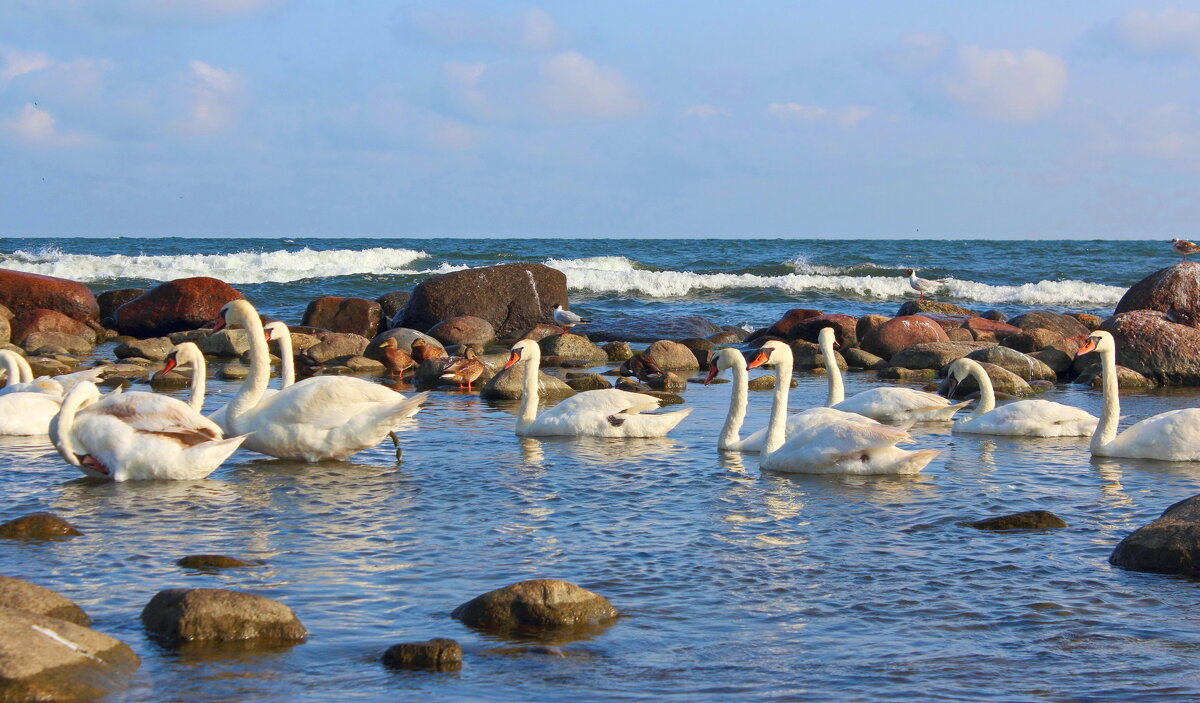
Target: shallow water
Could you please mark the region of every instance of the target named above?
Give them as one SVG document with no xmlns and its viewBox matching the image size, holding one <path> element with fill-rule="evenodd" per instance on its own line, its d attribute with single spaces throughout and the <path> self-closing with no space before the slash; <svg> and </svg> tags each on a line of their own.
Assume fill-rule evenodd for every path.
<svg viewBox="0 0 1200 703">
<path fill-rule="evenodd" d="M 1106 562 L 1117 540 L 1200 488 L 1200 464 L 1090 459 L 1084 439 L 1021 440 L 951 435 L 945 425 L 915 427 L 916 446 L 943 450 L 921 475 L 912 478 L 820 477 L 761 473 L 754 455 L 721 454 L 713 448 L 728 402 L 729 385 L 689 385 L 684 398 L 696 411 L 666 440 L 521 440 L 512 435 L 514 406 L 438 391 L 401 434 L 405 455 L 397 465 L 390 441 L 347 462 L 313 465 L 267 460 L 243 450 L 205 482 L 96 483 L 80 478 L 41 441 L 0 441 L 6 503 L 0 519 L 48 509 L 75 523 L 85 535 L 62 543 L 0 542 L 3 572 L 53 588 L 82 604 L 100 630 L 123 639 L 142 657 L 142 667 L 119 701 L 574 700 L 1041 700 L 1064 701 L 1197 699 L 1200 690 L 1200 626 L 1194 581 L 1120 571 Z M 290 605 L 312 633 L 306 644 L 265 653 L 173 652 L 146 638 L 137 617 L 159 589 L 181 586 L 229 587 L 259 592 Z M 455 606 L 491 588 L 536 576 L 567 579 L 607 596 L 624 615 L 612 627 L 585 640 L 527 650 L 468 630 L 448 615 Z M 458 673 L 392 672 L 377 662 L 390 643 L 449 636 L 463 643 L 466 663 Z M 987 534 L 959 522 L 1030 509 L 1049 509 L 1069 522 L 1068 530 Z M 1200 402 L 1194 393 L 1178 392 L 1124 395 L 1125 421 Z M 179 569 L 174 560 L 198 552 L 264 560 L 264 567 L 204 573 Z M 824 401 L 824 378 L 801 373 L 791 401 L 798 409 Z M 1100 396 L 1090 389 L 1062 386 L 1044 396 L 1099 412 Z M 771 393 L 751 393 L 750 430 L 764 424 Z M 216 380 L 207 406 L 222 404 L 233 386 Z M 877 383 L 871 374 L 847 377 L 848 394 Z"/>
</svg>

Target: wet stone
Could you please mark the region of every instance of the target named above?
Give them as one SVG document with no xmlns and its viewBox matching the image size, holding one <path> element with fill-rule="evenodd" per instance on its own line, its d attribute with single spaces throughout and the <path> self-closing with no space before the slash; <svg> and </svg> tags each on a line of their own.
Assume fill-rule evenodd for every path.
<svg viewBox="0 0 1200 703">
<path fill-rule="evenodd" d="M 966 523 L 967 526 L 982 530 L 994 531 L 1015 530 L 1027 530 L 1068 527 L 1067 523 L 1051 512 L 1042 510 L 1033 510 Z"/>
<path fill-rule="evenodd" d="M 0 576 L 0 607 L 57 618 L 82 626 L 88 626 L 91 621 L 90 617 L 75 603 L 54 591 L 20 579 Z"/>
<path fill-rule="evenodd" d="M 612 622 L 619 614 L 605 597 L 566 581 L 550 579 L 536 579 L 520 582 L 485 593 L 461 605 L 452 612 L 452 616 L 470 627 L 497 634 L 594 627 Z"/>
<path fill-rule="evenodd" d="M 52 514 L 42 512 L 27 515 L 16 518 L 0 525 L 0 537 L 6 538 L 29 539 L 51 539 L 75 536 L 82 534 L 70 523 Z"/>
<path fill-rule="evenodd" d="M 176 561 L 177 565 L 184 568 L 200 570 L 231 568 L 253 567 L 260 566 L 261 562 L 254 562 L 223 555 L 209 555 L 189 555 Z"/>
<path fill-rule="evenodd" d="M 439 671 L 452 671 L 462 667 L 462 649 L 457 641 L 447 638 L 435 638 L 422 642 L 402 643 L 393 645 L 383 654 L 381 661 L 385 666 L 403 669 L 423 669 Z"/>
<path fill-rule="evenodd" d="M 171 645 L 189 641 L 230 642 L 254 640 L 264 644 L 303 642 L 307 636 L 307 631 L 289 607 L 275 600 L 246 592 L 211 588 L 178 588 L 164 590 L 155 595 L 142 611 L 140 619 L 148 632 Z"/>
</svg>

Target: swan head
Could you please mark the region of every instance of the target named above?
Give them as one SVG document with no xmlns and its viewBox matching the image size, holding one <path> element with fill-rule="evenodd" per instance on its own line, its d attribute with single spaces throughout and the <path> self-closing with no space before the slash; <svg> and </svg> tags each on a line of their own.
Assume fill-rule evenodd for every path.
<svg viewBox="0 0 1200 703">
<path fill-rule="evenodd" d="M 948 385 L 945 394 L 946 397 L 953 398 L 954 394 L 961 382 L 967 379 L 971 374 L 973 367 L 978 363 L 964 357 L 953 361 L 949 366 L 947 372 Z"/>
<path fill-rule="evenodd" d="M 827 343 L 836 349 L 842 345 L 838 338 L 837 331 L 834 327 L 822 327 L 818 333 L 818 344 L 823 345 Z"/>
<path fill-rule="evenodd" d="M 184 342 L 174 346 L 170 351 L 164 361 L 164 367 L 154 375 L 158 376 L 165 374 L 176 368 L 181 368 L 195 365 L 198 359 L 202 361 L 203 355 L 197 345 L 191 342 Z"/>
<path fill-rule="evenodd" d="M 531 347 L 537 349 L 538 343 L 527 339 L 521 339 L 510 348 L 510 357 L 507 363 L 505 364 L 504 369 L 508 369 L 523 360 L 525 354 L 529 351 Z"/>
<path fill-rule="evenodd" d="M 1077 357 L 1094 351 L 1103 352 L 1115 352 L 1116 347 L 1115 340 L 1111 334 L 1102 330 L 1098 330 L 1091 333 L 1084 343 L 1076 353 Z"/>
<path fill-rule="evenodd" d="M 739 350 L 732 348 L 725 348 L 716 353 L 715 357 L 710 360 L 708 373 L 703 385 L 710 385 L 715 378 L 722 372 L 728 369 L 737 367 L 740 364 L 744 368 L 746 364 L 745 358 Z"/>
<path fill-rule="evenodd" d="M 286 323 L 277 320 L 264 324 L 264 330 L 265 337 L 268 342 L 279 339 L 289 331 Z"/>
<path fill-rule="evenodd" d="M 252 316 L 257 314 L 252 305 L 247 301 L 243 299 L 237 299 L 229 302 L 222 306 L 212 329 L 213 333 L 223 329 L 232 322 L 238 322 Z"/>
<path fill-rule="evenodd" d="M 769 340 L 763 344 L 757 352 L 755 357 L 752 362 L 747 367 L 751 369 L 764 365 L 771 366 L 778 366 L 786 357 L 790 356 L 790 349 L 786 343 L 774 340 Z"/>
</svg>

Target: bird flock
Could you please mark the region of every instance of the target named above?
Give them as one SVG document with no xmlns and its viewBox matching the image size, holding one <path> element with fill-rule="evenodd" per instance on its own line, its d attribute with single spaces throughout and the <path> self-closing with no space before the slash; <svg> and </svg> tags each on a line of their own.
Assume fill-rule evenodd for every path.
<svg viewBox="0 0 1200 703">
<path fill-rule="evenodd" d="M 193 342 L 178 343 L 169 353 L 162 369 L 193 368 L 188 402 L 152 392 L 114 390 L 102 395 L 96 384 L 103 367 L 52 377 L 34 378 L 29 364 L 17 353 L 0 349 L 0 366 L 9 384 L 0 390 L 0 435 L 46 435 L 63 459 L 89 477 L 120 481 L 142 479 L 199 479 L 207 477 L 240 448 L 273 457 L 314 462 L 345 459 L 390 437 L 400 452 L 395 426 L 418 412 L 429 393 L 408 396 L 364 379 L 342 376 L 315 376 L 295 382 L 290 332 L 282 322 L 263 323 L 249 301 L 235 300 L 221 308 L 213 332 L 235 324 L 246 330 L 249 346 L 249 372 L 230 401 L 206 417 L 202 412 L 206 372 L 204 356 Z M 915 441 L 907 430 L 917 423 L 952 423 L 952 432 L 1015 437 L 1091 436 L 1092 455 L 1200 462 L 1200 408 L 1177 409 L 1142 420 L 1120 433 L 1114 337 L 1106 331 L 1093 331 L 1077 353 L 1097 353 L 1101 357 L 1104 403 L 1100 419 L 1075 407 L 1042 400 L 1019 400 L 998 407 L 988 374 L 979 363 L 962 357 L 948 365 L 948 397 L 904 387 L 883 386 L 845 398 L 834 328 L 819 331 L 818 340 L 829 384 L 825 405 L 788 414 L 793 359 L 789 344 L 770 339 L 748 355 L 734 348 L 719 349 L 710 361 L 706 385 L 727 369 L 732 375 L 729 409 L 715 444 L 720 451 L 759 453 L 762 469 L 798 473 L 862 475 L 911 475 L 919 472 L 938 455 L 938 450 L 900 448 Z M 539 413 L 540 345 L 524 338 L 513 345 L 505 367 L 524 374 L 515 430 L 518 437 L 662 438 L 688 417 L 692 408 L 661 413 L 659 397 L 612 388 L 580 392 Z M 748 368 L 771 368 L 776 379 L 768 426 L 741 438 L 748 404 Z M 381 344 L 386 368 L 396 378 L 433 352 L 417 343 L 409 353 L 390 338 Z M 470 352 L 444 366 L 441 377 L 468 389 L 485 371 L 483 362 Z M 951 402 L 957 386 L 970 378 L 980 387 L 977 405 L 969 417 L 953 419 L 973 401 Z M 269 340 L 280 343 L 282 387 L 270 390 Z M 920 279 L 911 268 L 904 275 L 922 298 L 942 282 Z M 590 321 L 558 306 L 553 319 L 565 328 Z M 1173 249 L 1185 257 L 1200 250 L 1189 241 L 1172 240 Z M 652 368 L 653 359 L 635 357 L 629 367 Z"/>
</svg>

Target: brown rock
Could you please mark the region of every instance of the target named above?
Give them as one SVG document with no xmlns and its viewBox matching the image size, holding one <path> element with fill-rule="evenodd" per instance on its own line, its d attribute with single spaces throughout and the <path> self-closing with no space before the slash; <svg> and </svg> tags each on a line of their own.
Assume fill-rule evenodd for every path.
<svg viewBox="0 0 1200 703">
<path fill-rule="evenodd" d="M 786 339 L 789 331 L 796 323 L 823 315 L 822 311 L 811 309 L 790 309 L 766 330 L 754 333 L 747 337 L 748 342 L 763 336 Z"/>
<path fill-rule="evenodd" d="M 860 342 L 860 347 L 863 339 L 874 329 L 891 319 L 887 316 L 874 314 L 868 314 L 859 318 L 856 327 L 856 335 Z"/>
<path fill-rule="evenodd" d="M 973 352 L 985 348 L 988 342 L 933 342 L 916 344 L 897 353 L 889 360 L 892 366 L 914 369 L 940 369 L 955 360 L 969 355 Z"/>
<path fill-rule="evenodd" d="M 979 313 L 954 304 L 929 300 L 911 300 L 903 303 L 897 313 L 897 317 L 904 316 L 930 313 L 928 314 L 951 316 L 980 317 Z"/>
<path fill-rule="evenodd" d="M 920 316 L 930 319 L 938 323 L 944 331 L 961 328 L 962 326 L 970 317 L 962 315 L 949 315 L 934 313 L 920 313 Z"/>
<path fill-rule="evenodd" d="M 966 319 L 962 324 L 962 328 L 969 330 L 974 338 L 979 341 L 988 341 L 995 342 L 1012 334 L 1021 333 L 1021 329 L 1013 325 L 1008 324 L 1002 321 L 998 321 L 982 317 L 975 317 Z"/>
<path fill-rule="evenodd" d="M 1069 337 L 1088 334 L 1089 330 L 1083 324 L 1073 317 L 1067 315 L 1044 310 L 1036 310 L 1022 314 L 1010 320 L 1010 324 L 1018 327 L 1025 331 L 1029 331 L 1036 328 L 1050 329 L 1063 337 Z"/>
<path fill-rule="evenodd" d="M 0 575 L 0 607 L 61 619 L 85 627 L 90 624 L 91 619 L 78 605 L 65 597 L 51 590 L 29 582 Z"/>
<path fill-rule="evenodd" d="M 214 278 L 204 277 L 193 277 L 180 279 L 160 284 L 146 293 L 120 306 L 114 313 L 114 327 L 120 333 L 142 338 L 168 335 L 172 332 L 194 329 L 206 326 L 215 319 L 222 306 L 231 300 L 244 298 L 240 293 L 227 284 Z"/>
<path fill-rule="evenodd" d="M 862 341 L 860 346 L 867 351 L 887 359 L 902 350 L 917 344 L 929 342 L 948 342 L 949 338 L 939 324 L 925 316 L 906 316 L 893 318 L 870 330 Z"/>
<path fill-rule="evenodd" d="M 601 347 L 606 352 L 608 360 L 612 362 L 621 362 L 630 359 L 634 354 L 632 349 L 627 342 L 609 342 Z"/>
<path fill-rule="evenodd" d="M 468 626 L 496 634 L 584 628 L 590 628 L 609 623 L 618 616 L 617 610 L 602 596 L 565 581 L 546 579 L 536 579 L 516 583 L 481 595 L 455 609 L 451 615 Z"/>
<path fill-rule="evenodd" d="M 804 370 L 810 370 L 824 367 L 825 360 L 818 345 L 808 341 L 797 341 L 792 343 L 793 360 L 794 368 Z M 849 366 L 845 359 L 835 349 L 834 354 L 834 363 L 843 371 L 847 370 Z"/>
<path fill-rule="evenodd" d="M 611 388 L 612 386 L 605 377 L 595 373 L 591 373 L 569 372 L 566 377 L 566 384 L 576 391 L 582 392 L 585 391 Z"/>
<path fill-rule="evenodd" d="M 1074 356 L 1054 347 L 1049 347 L 1029 355 L 1040 361 L 1055 372 L 1059 376 L 1066 374 L 1071 368 Z"/>
<path fill-rule="evenodd" d="M 455 640 L 444 638 L 436 638 L 424 642 L 404 643 L 393 645 L 383 655 L 381 661 L 384 665 L 392 668 L 413 669 L 427 669 L 441 671 L 452 671 L 462 667 L 462 648 Z"/>
<path fill-rule="evenodd" d="M 1129 570 L 1153 573 L 1178 574 L 1189 577 L 1200 576 L 1200 496 L 1192 496 L 1167 508 L 1160 517 L 1130 534 L 1119 543 L 1108 560 L 1114 565 Z"/>
<path fill-rule="evenodd" d="M 99 307 L 93 294 L 84 284 L 50 276 L 0 269 L 0 305 L 4 305 L 14 314 L 38 308 L 54 310 L 81 322 L 98 320 Z"/>
<path fill-rule="evenodd" d="M 237 568 L 262 566 L 257 562 L 253 562 L 223 555 L 207 555 L 192 555 L 184 557 L 176 561 L 177 565 L 184 568 L 200 570 L 207 570 L 229 568 Z"/>
<path fill-rule="evenodd" d="M 254 640 L 269 642 L 301 642 L 307 638 L 307 631 L 289 607 L 272 599 L 245 592 L 210 588 L 178 588 L 164 590 L 155 595 L 142 611 L 141 619 L 148 632 L 170 643 L 201 640 L 212 642 L 224 642 Z"/>
<path fill-rule="evenodd" d="M 721 327 L 721 331 L 708 335 L 707 339 L 717 345 L 734 344 L 740 343 L 748 337 L 749 333 L 745 330 L 739 327 L 730 325 L 726 325 Z"/>
<path fill-rule="evenodd" d="M 1067 523 L 1051 512 L 1042 510 L 1035 510 L 985 519 L 966 524 L 971 527 L 982 530 L 994 531 L 1013 530 L 1025 530 L 1068 527 Z"/>
<path fill-rule="evenodd" d="M 0 345 L 10 343 L 11 339 L 11 328 L 10 321 L 14 315 L 4 306 L 0 304 Z"/>
<path fill-rule="evenodd" d="M 349 333 L 326 332 L 319 335 L 320 342 L 306 350 L 305 355 L 317 363 L 326 363 L 333 360 L 353 356 L 360 356 L 367 352 L 371 341 L 360 335 Z"/>
<path fill-rule="evenodd" d="M 406 291 L 397 291 L 385 294 L 377 298 L 375 302 L 379 303 L 382 315 L 385 320 L 390 320 L 404 308 L 410 298 L 410 293 Z"/>
<path fill-rule="evenodd" d="M 878 375 L 879 379 L 899 381 L 909 383 L 913 383 L 933 380 L 936 376 L 936 372 L 931 369 L 911 369 L 900 367 L 886 367 L 879 370 Z"/>
<path fill-rule="evenodd" d="M 1042 380 L 1053 381 L 1057 379 L 1057 373 L 1050 367 L 1033 357 L 1003 346 L 993 346 L 972 352 L 966 356 L 973 360 L 995 364 L 1016 374 L 1026 381 Z"/>
<path fill-rule="evenodd" d="M 1101 318 L 1095 315 L 1086 313 L 1072 313 L 1071 316 L 1080 321 L 1084 326 L 1093 331 L 1100 328 L 1103 321 Z"/>
<path fill-rule="evenodd" d="M 849 367 L 864 369 L 880 369 L 886 367 L 889 363 L 880 357 L 865 351 L 857 347 L 852 347 L 840 351 Z"/>
<path fill-rule="evenodd" d="M 946 330 L 948 339 L 953 342 L 973 342 L 978 340 L 971 331 L 961 327 L 957 327 Z"/>
<path fill-rule="evenodd" d="M 650 379 L 647 383 L 653 390 L 676 393 L 686 390 L 686 381 L 673 372 L 667 371 L 660 375 Z"/>
<path fill-rule="evenodd" d="M 1197 309 L 1197 302 L 1200 298 L 1200 263 L 1192 262 L 1182 262 L 1159 270 L 1131 286 L 1118 303 L 1113 314 L 1119 314 L 1139 310 L 1152 310 L 1164 312 L 1173 307 L 1177 309 L 1191 311 Z"/>
<path fill-rule="evenodd" d="M 489 322 L 481 318 L 470 316 L 458 316 L 438 323 L 429 330 L 428 334 L 446 346 L 462 344 L 470 344 L 484 346 L 492 343 L 496 338 L 495 330 Z"/>
<path fill-rule="evenodd" d="M 1141 390 L 1154 387 L 1156 383 L 1145 376 L 1124 366 L 1117 365 L 1116 370 L 1118 390 Z M 1097 368 L 1096 373 L 1082 376 L 1078 381 L 1087 383 L 1096 389 L 1101 389 L 1103 385 L 1103 380 Z"/>
<path fill-rule="evenodd" d="M 987 362 L 980 362 L 992 383 L 994 390 L 998 395 L 1002 393 L 1014 396 L 1027 396 L 1033 393 L 1032 389 L 1028 383 L 1019 376 L 1004 368 Z M 978 385 L 972 376 L 959 383 L 954 397 L 962 398 L 979 391 Z M 948 378 L 944 378 L 937 391 L 944 396 L 948 388 Z M 941 375 L 945 376 L 945 369 L 941 369 Z"/>
<path fill-rule="evenodd" d="M 835 343 L 844 346 L 854 346 L 858 344 L 857 330 L 857 319 L 848 315 L 840 314 L 825 314 L 803 320 L 793 325 L 787 334 L 787 341 L 793 341 L 800 340 L 817 343 L 820 330 L 827 327 L 833 328 L 835 332 Z"/>
<path fill-rule="evenodd" d="M 369 339 L 378 333 L 382 316 L 382 308 L 378 302 L 360 298 L 349 298 L 327 296 L 311 301 L 307 306 L 302 321 L 302 325 L 326 329 L 332 332 L 356 334 Z"/>
<path fill-rule="evenodd" d="M 135 288 L 126 288 L 107 291 L 95 295 L 99 309 L 99 321 L 106 326 L 112 327 L 114 323 L 113 317 L 115 310 L 125 303 L 137 298 L 147 292 L 147 289 Z"/>
<path fill-rule="evenodd" d="M 465 270 L 432 277 L 417 285 L 398 322 L 402 326 L 425 331 L 442 320 L 465 315 L 483 318 L 491 324 L 499 337 L 518 330 L 523 330 L 550 319 L 554 306 L 567 303 L 566 275 L 545 265 L 532 263 L 511 263 Z"/>
<path fill-rule="evenodd" d="M 78 701 L 99 699 L 122 689 L 139 664 L 138 658 L 127 645 L 111 637 L 62 619 L 0 607 L 0 701 Z M 70 642 L 72 646 L 64 646 L 63 641 Z"/>
<path fill-rule="evenodd" d="M 1140 310 L 1117 315 L 1105 321 L 1101 328 L 1113 334 L 1117 349 L 1116 359 L 1118 363 L 1158 383 L 1166 385 L 1200 385 L 1200 330 L 1171 322 L 1161 313 L 1149 310 Z"/>
<path fill-rule="evenodd" d="M 4 523 L 0 524 L 0 538 L 35 539 L 53 539 L 66 537 L 77 536 L 81 534 L 75 527 L 65 520 L 49 513 L 39 512 L 19 517 Z"/>
<path fill-rule="evenodd" d="M 138 340 L 132 340 L 123 342 L 114 349 L 114 354 L 118 359 L 135 358 L 143 358 L 152 361 L 163 361 L 174 345 L 168 337 L 157 337 Z"/>
<path fill-rule="evenodd" d="M 563 359 L 580 359 L 603 362 L 608 360 L 608 355 L 604 350 L 592 343 L 585 337 L 578 335 L 567 333 L 548 336 L 540 340 L 539 344 L 543 358 L 550 356 L 557 356 Z"/>
<path fill-rule="evenodd" d="M 755 391 L 766 391 L 773 390 L 776 385 L 776 379 L 774 373 L 769 373 L 750 379 L 747 384 L 748 390 Z M 790 381 L 789 388 L 795 388 L 798 384 L 794 376 Z M 719 381 L 724 379 L 715 379 Z"/>
<path fill-rule="evenodd" d="M 697 370 L 700 366 L 695 356 L 689 348 L 677 342 L 666 340 L 659 340 L 650 345 L 645 353 L 661 370 Z"/>
<path fill-rule="evenodd" d="M 982 313 L 981 317 L 994 321 L 1006 323 L 1008 322 L 1008 317 L 1002 312 L 998 310 L 992 309 Z"/>
<path fill-rule="evenodd" d="M 96 332 L 93 327 L 54 310 L 35 308 L 18 313 L 9 321 L 12 341 L 20 346 L 27 346 L 26 339 L 28 335 L 36 333 L 52 333 L 81 338 L 88 346 L 88 351 L 96 340 Z"/>
</svg>

